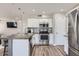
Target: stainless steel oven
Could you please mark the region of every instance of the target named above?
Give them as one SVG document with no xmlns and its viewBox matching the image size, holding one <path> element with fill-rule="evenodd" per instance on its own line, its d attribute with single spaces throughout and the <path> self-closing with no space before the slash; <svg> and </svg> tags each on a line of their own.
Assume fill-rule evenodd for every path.
<svg viewBox="0 0 79 59">
<path fill-rule="evenodd" d="M 44 34 L 41 34 L 40 37 L 41 40 L 48 40 L 49 39 L 48 35 Z"/>
<path fill-rule="evenodd" d="M 45 44 L 49 44 L 49 33 L 48 29 L 49 27 L 48 23 L 41 23 L 43 24 L 39 24 L 39 31 L 40 39 L 40 43 Z"/>
<path fill-rule="evenodd" d="M 49 35 L 47 34 L 40 34 L 40 40 L 41 44 L 43 44 L 48 45 L 49 43 Z"/>
</svg>

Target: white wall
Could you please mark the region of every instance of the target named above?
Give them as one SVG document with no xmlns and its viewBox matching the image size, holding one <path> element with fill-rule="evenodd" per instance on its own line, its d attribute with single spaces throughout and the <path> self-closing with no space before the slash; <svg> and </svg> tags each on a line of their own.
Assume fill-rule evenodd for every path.
<svg viewBox="0 0 79 59">
<path fill-rule="evenodd" d="M 24 21 L 13 19 L 5 19 L 1 18 L 0 25 L 0 32 L 1 34 L 10 35 L 18 33 L 25 33 L 25 29 L 27 26 L 27 20 L 22 20 Z M 6 22 L 11 22 L 9 21 L 17 22 L 17 28 L 7 28 L 7 26 Z"/>
<path fill-rule="evenodd" d="M 0 34 L 4 34 L 3 33 L 5 29 L 4 28 L 5 26 L 3 21 L 0 21 Z"/>
</svg>

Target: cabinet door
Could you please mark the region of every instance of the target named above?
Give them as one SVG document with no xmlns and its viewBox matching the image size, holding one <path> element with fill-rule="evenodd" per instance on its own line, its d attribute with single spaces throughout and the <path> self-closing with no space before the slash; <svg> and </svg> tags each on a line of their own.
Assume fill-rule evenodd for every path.
<svg viewBox="0 0 79 59">
<path fill-rule="evenodd" d="M 28 56 L 29 54 L 29 43 L 28 39 L 24 40 L 26 39 L 14 39 L 13 41 L 12 54 L 14 56 Z"/>
<path fill-rule="evenodd" d="M 31 19 L 28 19 L 28 27 L 39 27 L 39 19 L 33 19 L 35 18 Z"/>
<path fill-rule="evenodd" d="M 53 34 L 49 34 L 49 44 L 52 45 L 54 44 L 54 41 Z"/>
</svg>

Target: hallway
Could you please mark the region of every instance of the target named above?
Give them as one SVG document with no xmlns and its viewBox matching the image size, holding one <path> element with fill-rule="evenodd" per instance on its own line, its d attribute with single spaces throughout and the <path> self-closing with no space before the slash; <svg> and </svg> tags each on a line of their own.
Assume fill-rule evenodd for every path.
<svg viewBox="0 0 79 59">
<path fill-rule="evenodd" d="M 64 46 L 36 46 L 38 45 L 34 46 L 32 54 L 32 56 L 66 56 L 65 52 L 64 51 Z"/>
</svg>

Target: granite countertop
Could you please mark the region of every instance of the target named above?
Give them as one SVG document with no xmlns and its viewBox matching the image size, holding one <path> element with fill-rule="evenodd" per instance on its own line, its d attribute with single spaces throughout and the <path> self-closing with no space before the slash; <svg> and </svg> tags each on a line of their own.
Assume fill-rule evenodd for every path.
<svg viewBox="0 0 79 59">
<path fill-rule="evenodd" d="M 34 35 L 32 34 L 16 34 L 15 36 L 14 34 L 14 39 L 29 39 Z"/>
<path fill-rule="evenodd" d="M 21 33 L 17 34 L 9 36 L 4 36 L 0 37 L 0 39 L 28 39 L 32 38 L 33 34 L 32 33 L 22 34 L 24 33 Z"/>
</svg>

